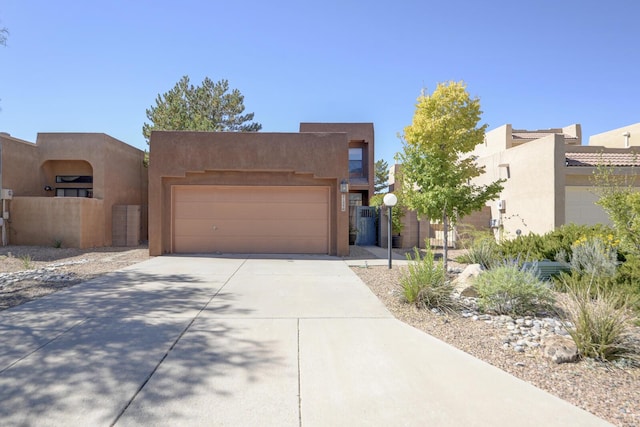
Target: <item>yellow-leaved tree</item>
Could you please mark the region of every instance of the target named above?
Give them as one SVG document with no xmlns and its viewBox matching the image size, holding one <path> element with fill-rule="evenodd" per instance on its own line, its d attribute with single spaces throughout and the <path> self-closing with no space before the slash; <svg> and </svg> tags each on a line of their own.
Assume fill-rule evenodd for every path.
<svg viewBox="0 0 640 427">
<path fill-rule="evenodd" d="M 502 190 L 502 179 L 486 185 L 473 184 L 472 179 L 484 173 L 484 168 L 478 165 L 475 158 L 468 155 L 479 144 L 483 142 L 487 124 L 479 125 L 481 114 L 479 99 L 470 97 L 463 82 L 439 83 L 431 95 L 424 92 L 418 97 L 412 124 L 404 128 L 403 141 L 403 151 L 398 155 L 402 163 L 404 185 L 404 201 L 407 207 L 416 211 L 419 216 L 442 220 L 444 235 L 444 267 L 447 268 L 448 245 L 447 233 L 452 222 L 470 213 L 481 209 L 488 201 L 496 198 Z"/>
</svg>

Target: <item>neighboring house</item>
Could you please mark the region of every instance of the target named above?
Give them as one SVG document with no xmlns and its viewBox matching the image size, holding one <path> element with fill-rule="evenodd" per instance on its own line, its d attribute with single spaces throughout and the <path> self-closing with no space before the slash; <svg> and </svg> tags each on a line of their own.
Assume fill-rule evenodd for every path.
<svg viewBox="0 0 640 427">
<path fill-rule="evenodd" d="M 373 124 L 301 123 L 299 133 L 257 133 L 160 131 L 152 133 L 150 140 L 149 193 L 149 254 L 222 252 L 233 253 L 310 253 L 343 256 L 349 254 L 349 204 L 355 201 L 366 204 L 373 191 Z"/>
<path fill-rule="evenodd" d="M 619 174 L 638 174 L 632 167 L 640 165 L 637 159 L 640 152 L 640 124 L 624 127 L 591 137 L 589 146 L 582 146 L 581 125 L 575 124 L 564 128 L 541 130 L 515 130 L 508 124 L 486 133 L 484 144 L 479 145 L 471 154 L 477 156 L 478 163 L 486 168 L 486 173 L 474 181 L 480 185 L 501 178 L 506 180 L 499 200 L 491 203 L 491 224 L 498 238 L 512 238 L 519 234 L 537 233 L 542 234 L 568 223 L 585 224 L 608 223 L 607 215 L 596 203 L 597 199 L 592 182 L 593 172 L 599 163 L 614 166 Z"/>
<path fill-rule="evenodd" d="M 439 218 L 418 218 L 416 211 L 406 209 L 402 219 L 403 228 L 401 234 L 401 239 L 397 240 L 401 248 L 410 248 L 415 247 L 424 248 L 427 242 L 433 246 L 441 246 L 444 240 L 443 227 Z M 460 227 L 455 227 L 449 231 L 448 240 L 449 246 L 456 247 L 459 239 L 458 230 L 474 229 L 479 230 L 487 228 L 491 217 L 490 208 L 486 207 L 481 210 L 470 214 L 456 221 Z M 397 184 L 396 178 L 401 172 L 402 165 L 395 164 L 389 168 L 389 191 L 394 192 Z M 382 209 L 381 222 L 381 239 L 380 246 L 386 247 L 388 239 L 387 214 L 387 209 Z"/>
<path fill-rule="evenodd" d="M 83 248 L 116 245 L 120 246 L 137 245 L 146 238 L 147 172 L 143 164 L 144 152 L 102 133 L 39 133 L 35 144 L 0 133 L 0 179 L 2 188 L 12 190 L 12 195 L 5 191 L 5 243 L 16 245 L 56 245 Z"/>
<path fill-rule="evenodd" d="M 593 183 L 593 174 L 599 164 L 613 166 L 618 174 L 637 175 L 640 164 L 640 123 L 592 136 L 586 146 L 582 145 L 581 125 L 575 124 L 562 128 L 539 130 L 518 130 L 507 124 L 486 133 L 484 143 L 477 146 L 470 155 L 477 157 L 478 164 L 485 168 L 485 173 L 473 181 L 480 185 L 504 178 L 504 188 L 498 200 L 493 201 L 481 211 L 458 220 L 458 224 L 471 225 L 477 228 L 492 228 L 497 238 L 513 238 L 520 234 L 536 233 L 542 234 L 568 223 L 583 224 L 610 223 L 606 212 L 596 204 L 598 198 Z M 441 244 L 442 230 L 437 221 L 425 219 L 418 221 L 414 212 L 408 211 L 404 217 L 403 247 L 421 246 L 427 238 L 434 244 Z M 390 192 L 394 189 L 394 177 L 401 165 L 394 165 L 390 171 Z M 457 235 L 453 230 L 449 237 L 450 242 L 455 242 Z M 386 240 L 386 229 L 382 228 L 383 244 Z M 634 184 L 640 188 L 640 180 Z"/>
</svg>

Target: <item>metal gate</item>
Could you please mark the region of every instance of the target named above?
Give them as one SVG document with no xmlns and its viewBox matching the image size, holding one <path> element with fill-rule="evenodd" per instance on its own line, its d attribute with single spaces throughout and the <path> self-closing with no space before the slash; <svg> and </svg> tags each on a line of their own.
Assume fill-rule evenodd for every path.
<svg viewBox="0 0 640 427">
<path fill-rule="evenodd" d="M 377 207 L 361 206 L 355 206 L 355 224 L 358 231 L 356 241 L 356 245 L 365 246 L 369 246 L 376 245 L 377 241 L 376 229 L 377 211 Z"/>
</svg>

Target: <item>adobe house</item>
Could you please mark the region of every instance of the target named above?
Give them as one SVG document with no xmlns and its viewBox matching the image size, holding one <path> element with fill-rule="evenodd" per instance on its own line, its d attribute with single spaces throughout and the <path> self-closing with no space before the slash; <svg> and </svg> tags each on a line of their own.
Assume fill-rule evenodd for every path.
<svg viewBox="0 0 640 427">
<path fill-rule="evenodd" d="M 1 133 L 0 137 L 1 181 L 2 188 L 12 190 L 12 195 L 5 194 L 5 236 L 7 244 L 52 246 L 58 243 L 65 247 L 90 248 L 88 247 L 138 245 L 146 236 L 147 171 L 143 163 L 145 153 L 103 133 L 39 133 L 35 144 Z"/>
<path fill-rule="evenodd" d="M 500 179 L 505 179 L 504 188 L 498 200 L 492 201 L 480 211 L 463 218 L 459 223 L 476 229 L 491 228 L 497 238 L 513 238 L 520 234 L 536 233 L 543 234 L 568 223 L 590 225 L 599 223 L 610 224 L 606 211 L 596 204 L 598 199 L 593 183 L 593 175 L 599 164 L 613 166 L 619 175 L 637 175 L 640 164 L 640 123 L 591 136 L 588 145 L 582 145 L 582 133 L 580 124 L 574 124 L 566 127 L 540 130 L 518 130 L 507 124 L 486 133 L 484 143 L 477 146 L 470 155 L 477 156 L 478 165 L 485 167 L 485 174 L 475 179 L 475 183 L 481 185 Z M 404 219 L 403 247 L 422 246 L 425 239 L 430 239 L 432 244 L 442 244 L 442 231 L 438 225 L 427 219 L 418 220 L 414 212 L 407 212 Z M 394 165 L 390 171 L 390 191 L 394 191 L 394 176 L 402 165 Z M 455 244 L 456 232 L 452 230 L 448 240 Z M 386 242 L 386 229 L 382 228 L 382 243 Z M 634 185 L 640 188 L 640 181 L 636 181 Z"/>
<path fill-rule="evenodd" d="M 299 133 L 255 133 L 154 131 L 150 137 L 149 181 L 149 254 L 218 252 L 237 253 L 309 253 L 341 256 L 348 255 L 349 205 L 351 199 L 366 204 L 373 191 L 373 124 L 340 124 L 302 123 Z"/>
<path fill-rule="evenodd" d="M 486 133 L 484 144 L 479 145 L 472 154 L 478 156 L 478 163 L 486 167 L 486 173 L 475 181 L 481 184 L 501 178 L 506 179 L 500 198 L 490 204 L 493 229 L 499 238 L 513 238 L 519 233 L 525 234 L 532 233 L 542 234 L 568 223 L 583 224 L 610 223 L 607 215 L 596 203 L 598 198 L 594 191 L 592 176 L 599 163 L 613 166 L 621 174 L 638 174 L 633 167 L 640 165 L 640 139 L 640 123 L 592 136 L 587 146 L 582 145 L 581 126 L 577 124 L 557 129 L 535 130 L 515 130 L 508 124 Z"/>
</svg>

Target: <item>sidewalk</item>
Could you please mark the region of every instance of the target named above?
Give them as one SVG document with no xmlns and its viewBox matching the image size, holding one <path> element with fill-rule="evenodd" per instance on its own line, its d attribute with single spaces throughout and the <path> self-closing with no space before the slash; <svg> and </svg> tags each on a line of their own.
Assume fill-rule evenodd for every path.
<svg viewBox="0 0 640 427">
<path fill-rule="evenodd" d="M 355 259 L 344 259 L 348 266 L 363 266 L 367 265 L 372 266 L 381 266 L 383 265 L 388 266 L 388 249 L 377 246 L 359 246 L 359 248 L 364 250 L 371 254 L 371 258 Z M 399 254 L 392 250 L 392 265 L 406 265 L 408 262 L 405 256 Z"/>
</svg>

